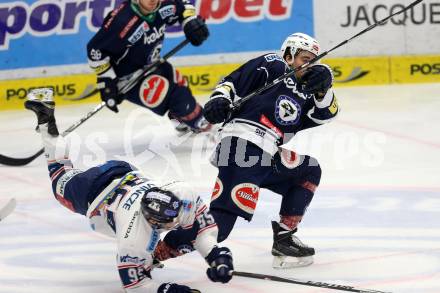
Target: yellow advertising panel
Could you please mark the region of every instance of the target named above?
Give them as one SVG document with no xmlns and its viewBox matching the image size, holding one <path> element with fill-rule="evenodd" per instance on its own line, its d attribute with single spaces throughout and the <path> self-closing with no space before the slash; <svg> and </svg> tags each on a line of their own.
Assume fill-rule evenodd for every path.
<svg viewBox="0 0 440 293">
<path fill-rule="evenodd" d="M 440 55 L 434 56 L 406 56 L 372 57 L 329 58 L 322 61 L 333 68 L 335 79 L 335 86 L 352 86 L 379 85 L 395 83 L 419 83 L 440 82 Z M 95 89 L 96 78 L 94 74 L 77 75 L 52 77 L 17 80 L 0 81 L 0 110 L 23 109 L 23 103 L 27 93 L 32 88 L 48 86 L 54 88 L 57 105 L 91 102 L 99 102 L 99 95 L 80 100 L 77 98 Z M 242 64 L 234 63 L 220 64 L 197 66 L 179 67 L 178 69 L 187 81 L 194 95 L 201 96 L 209 96 L 216 85 L 222 78 L 238 68 Z"/>
<path fill-rule="evenodd" d="M 352 86 L 365 85 L 386 84 L 390 83 L 389 64 L 389 57 L 360 57 L 358 58 L 340 58 L 324 59 L 323 62 L 331 66 L 334 72 L 335 80 L 335 86 Z M 187 80 L 192 90 L 194 95 L 209 95 L 219 80 L 233 71 L 238 68 L 241 64 L 215 64 L 217 65 L 202 66 L 180 67 L 179 70 Z"/>
<path fill-rule="evenodd" d="M 440 81 L 440 54 L 435 56 L 396 56 L 391 59 L 391 83 L 430 83 L 434 82 L 439 83 Z"/>
<path fill-rule="evenodd" d="M 179 67 L 178 69 L 187 81 L 194 95 L 205 95 L 209 96 L 217 84 L 222 78 L 238 68 L 242 64 L 214 64 L 216 65 L 197 66 L 183 67 Z"/>
<path fill-rule="evenodd" d="M 348 58 L 327 58 L 321 62 L 327 64 L 332 67 L 335 79 L 335 86 L 352 86 L 384 84 L 388 84 L 390 82 L 389 75 L 389 59 L 386 57 L 353 57 Z"/>
<path fill-rule="evenodd" d="M 86 93 L 90 92 L 95 88 L 96 82 L 96 76 L 93 74 L 87 74 L 85 75 L 79 75 L 63 76 L 39 78 L 15 80 L 0 81 L 0 110 L 24 109 L 24 101 L 28 92 L 29 91 L 34 88 L 45 87 L 50 87 L 54 89 L 56 105 L 60 105 L 90 102 L 97 102 L 99 99 L 99 94 L 87 99 L 77 100 L 77 98 Z"/>
</svg>

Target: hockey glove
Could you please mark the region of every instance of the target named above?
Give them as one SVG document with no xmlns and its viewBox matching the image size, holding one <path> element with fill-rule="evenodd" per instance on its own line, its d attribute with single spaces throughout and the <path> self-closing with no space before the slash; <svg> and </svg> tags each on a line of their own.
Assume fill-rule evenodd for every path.
<svg viewBox="0 0 440 293">
<path fill-rule="evenodd" d="M 232 108 L 231 107 L 232 104 L 230 95 L 231 95 L 230 91 L 220 88 L 220 90 L 214 91 L 210 98 L 210 101 L 204 105 L 204 117 L 212 124 L 224 122 L 227 118 Z"/>
<path fill-rule="evenodd" d="M 232 253 L 228 248 L 224 247 L 220 248 L 215 246 L 211 251 L 205 259 L 211 267 L 207 269 L 207 275 L 210 280 L 214 282 L 220 282 L 225 283 L 229 282 L 232 278 L 232 273 L 234 268 L 233 265 Z"/>
<path fill-rule="evenodd" d="M 333 81 L 333 74 L 331 69 L 328 65 L 322 64 L 318 64 L 309 67 L 301 78 L 300 82 L 302 91 L 306 94 L 318 94 L 324 96 L 328 89 L 332 87 Z"/>
<path fill-rule="evenodd" d="M 102 101 L 104 101 L 109 109 L 115 112 L 116 113 L 118 113 L 118 110 L 117 105 L 121 103 L 122 99 L 119 97 L 117 83 L 117 79 L 113 79 L 109 77 L 98 77 L 98 80 L 97 87 L 100 91 Z"/>
<path fill-rule="evenodd" d="M 190 287 L 182 285 L 179 285 L 175 283 L 164 283 L 160 285 L 157 292 L 160 293 L 201 293 L 199 290 L 195 289 L 191 289 Z"/>
<path fill-rule="evenodd" d="M 199 16 L 193 18 L 184 24 L 184 27 L 183 27 L 186 38 L 190 41 L 192 45 L 196 46 L 200 46 L 208 37 L 209 36 L 209 32 L 207 27 L 203 19 Z"/>
</svg>

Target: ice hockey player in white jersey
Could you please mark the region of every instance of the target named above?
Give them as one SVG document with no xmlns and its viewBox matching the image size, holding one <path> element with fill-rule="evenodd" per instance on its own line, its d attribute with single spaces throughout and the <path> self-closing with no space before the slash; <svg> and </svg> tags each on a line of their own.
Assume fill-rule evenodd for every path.
<svg viewBox="0 0 440 293">
<path fill-rule="evenodd" d="M 195 223 L 200 227 L 194 246 L 208 263 L 207 275 L 212 281 L 226 283 L 231 280 L 233 268 L 232 254 L 228 248 L 217 246 L 217 238 L 218 228 L 206 205 L 188 186 L 181 182 L 159 183 L 145 176 L 133 166 L 123 161 L 110 161 L 84 171 L 74 168 L 67 154 L 67 148 L 62 147 L 63 141 L 58 132 L 54 115 L 53 91 L 46 88 L 31 91 L 24 106 L 36 113 L 38 120 L 37 129 L 41 134 L 55 198 L 64 206 L 74 212 L 87 216 L 90 220 L 92 228 L 96 231 L 116 238 L 118 254 L 117 259 L 117 266 L 122 284 L 127 292 L 152 293 L 197 293 L 199 290 L 170 282 L 160 283 L 153 281 L 150 273 L 153 267 L 154 252 L 160 240 L 160 233 L 180 226 L 186 230 L 192 228 Z"/>
</svg>

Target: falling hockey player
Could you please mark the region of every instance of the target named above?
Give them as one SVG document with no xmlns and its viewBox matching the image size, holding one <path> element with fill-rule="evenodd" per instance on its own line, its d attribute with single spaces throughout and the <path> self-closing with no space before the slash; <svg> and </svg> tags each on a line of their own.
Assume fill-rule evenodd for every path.
<svg viewBox="0 0 440 293">
<path fill-rule="evenodd" d="M 117 105 L 126 99 L 140 106 L 145 107 L 157 114 L 163 116 L 168 112 L 169 117 L 180 122 L 175 129 L 183 133 L 191 130 L 195 132 L 210 130 L 210 124 L 204 119 L 202 108 L 196 101 L 188 87 L 187 82 L 179 72 L 168 62 L 164 62 L 153 72 L 148 74 L 143 78 L 125 95 L 119 95 L 117 85 L 121 77 L 128 75 L 158 60 L 164 39 L 166 27 L 179 23 L 182 25 L 185 36 L 194 46 L 199 46 L 206 40 L 209 34 L 208 28 L 202 19 L 196 15 L 195 7 L 186 0 L 127 0 L 107 15 L 101 28 L 88 43 L 87 50 L 89 64 L 98 76 L 97 87 L 100 88 L 101 98 L 112 111 L 118 112 Z"/>
<path fill-rule="evenodd" d="M 152 293 L 200 293 L 199 290 L 169 282 L 160 284 L 152 280 L 150 273 L 153 267 L 154 251 L 160 240 L 160 233 L 180 226 L 188 230 L 197 223 L 198 233 L 194 246 L 209 264 L 207 275 L 212 281 L 226 283 L 232 278 L 233 265 L 231 252 L 228 248 L 217 246 L 217 225 L 203 201 L 182 183 L 176 182 L 160 184 L 145 176 L 131 165 L 123 161 L 110 161 L 84 171 L 74 168 L 66 153 L 68 148 L 59 147 L 64 143 L 58 132 L 54 115 L 53 93 L 51 89 L 39 89 L 31 92 L 24 106 L 36 113 L 38 120 L 37 129 L 41 134 L 55 198 L 64 206 L 74 212 L 87 216 L 90 220 L 92 228 L 96 231 L 116 238 L 118 248 L 117 265 L 122 284 L 127 292 Z"/>
<path fill-rule="evenodd" d="M 209 207 L 219 227 L 218 242 L 225 240 L 232 230 L 238 216 L 251 221 L 257 204 L 260 188 L 266 188 L 282 196 L 279 222 L 272 222 L 274 240 L 272 250 L 274 268 L 285 268 L 308 265 L 313 262 L 314 249 L 304 244 L 294 235 L 313 197 L 321 176 L 321 170 L 317 160 L 307 155 L 302 156 L 280 146 L 298 132 L 307 128 L 318 126 L 331 121 L 338 113 L 338 107 L 332 87 L 333 77 L 331 69 L 325 64 L 313 64 L 298 72 L 292 78 L 288 78 L 254 97 L 236 111 L 231 111 L 232 103 L 262 87 L 294 68 L 306 63 L 319 54 L 319 45 L 315 39 L 302 33 L 296 33 L 289 36 L 284 42 L 281 49 L 281 56 L 274 53 L 264 55 L 249 61 L 226 77 L 219 83 L 205 107 L 204 114 L 207 120 L 213 123 L 226 122 L 220 134 L 220 142 L 216 149 L 214 161 L 219 171 Z M 190 244 L 191 240 L 183 241 L 189 234 L 180 229 L 171 232 L 166 235 L 164 242 L 170 252 L 179 251 L 179 247 Z M 174 253 L 163 253 L 161 260 L 177 255 Z M 197 227 L 193 227 L 193 239 L 196 235 Z"/>
</svg>

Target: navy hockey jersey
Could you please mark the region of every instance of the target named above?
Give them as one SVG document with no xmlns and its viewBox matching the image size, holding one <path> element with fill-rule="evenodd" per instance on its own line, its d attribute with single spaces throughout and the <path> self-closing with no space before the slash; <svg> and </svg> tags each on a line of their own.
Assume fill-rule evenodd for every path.
<svg viewBox="0 0 440 293">
<path fill-rule="evenodd" d="M 318 100 L 314 95 L 307 95 L 302 92 L 296 78 L 292 76 L 245 102 L 238 111 L 234 112 L 230 120 L 223 127 L 220 134 L 221 138 L 229 136 L 240 137 L 254 143 L 270 154 L 275 154 L 280 144 L 285 143 L 299 131 L 329 122 L 336 117 L 339 111 L 336 98 L 332 89 L 329 89 L 324 97 Z M 270 53 L 251 60 L 246 63 L 226 77 L 217 85 L 216 90 L 232 92 L 231 98 L 236 101 L 250 94 L 291 70 L 286 62 L 278 54 Z"/>
<path fill-rule="evenodd" d="M 161 1 L 157 11 L 146 16 L 140 13 L 137 6 L 127 1 L 123 2 L 122 4 L 107 15 L 100 29 L 88 43 L 87 48 L 89 63 L 91 67 L 98 75 L 112 77 L 120 77 L 131 73 L 142 67 L 159 59 L 165 32 L 167 26 L 173 25 L 177 22 L 184 23 L 195 16 L 195 8 L 186 0 L 166 0 Z"/>
</svg>

